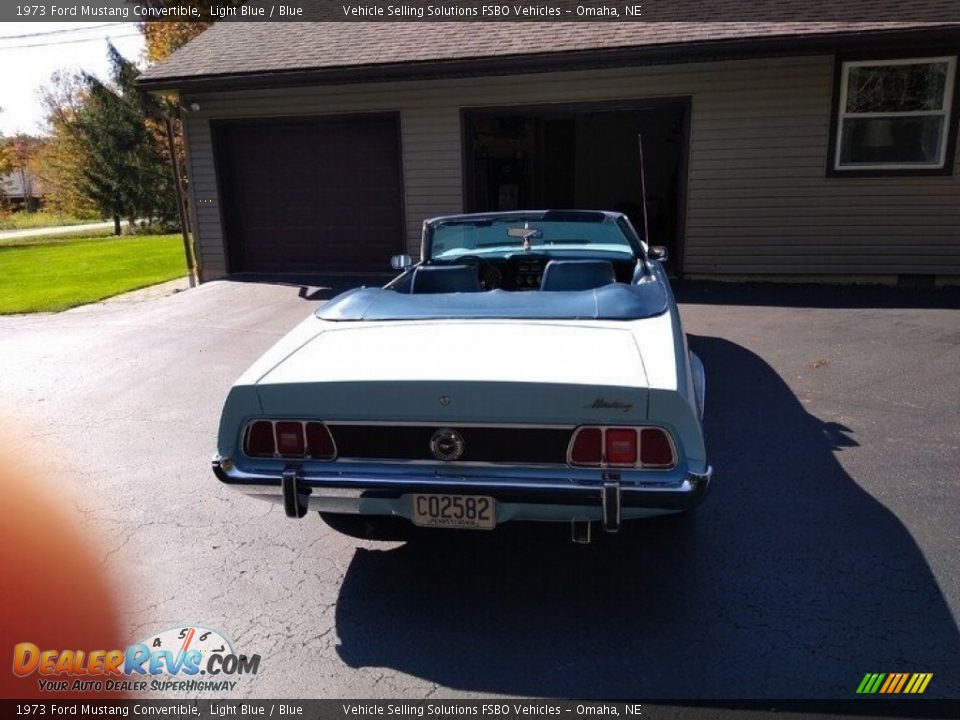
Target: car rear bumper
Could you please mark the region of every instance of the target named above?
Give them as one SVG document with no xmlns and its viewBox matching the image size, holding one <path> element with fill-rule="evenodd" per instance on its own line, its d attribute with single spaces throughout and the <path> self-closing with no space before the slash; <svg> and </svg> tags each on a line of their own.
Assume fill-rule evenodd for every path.
<svg viewBox="0 0 960 720">
<path fill-rule="evenodd" d="M 606 472 L 601 479 L 593 482 L 522 477 L 487 477 L 410 473 L 371 473 L 306 470 L 298 464 L 287 465 L 281 473 L 252 472 L 240 469 L 230 461 L 215 457 L 212 464 L 214 473 L 220 481 L 242 492 L 256 496 L 271 496 L 282 498 L 286 514 L 291 517 L 303 517 L 309 508 L 320 509 L 319 500 L 330 493 L 341 499 L 394 499 L 419 493 L 488 495 L 500 503 L 517 505 L 591 507 L 599 509 L 604 528 L 610 531 L 618 530 L 622 512 L 626 509 L 674 512 L 690 509 L 702 500 L 711 484 L 712 468 L 708 466 L 704 472 L 688 472 L 679 484 L 648 483 L 622 480 L 618 472 Z"/>
</svg>

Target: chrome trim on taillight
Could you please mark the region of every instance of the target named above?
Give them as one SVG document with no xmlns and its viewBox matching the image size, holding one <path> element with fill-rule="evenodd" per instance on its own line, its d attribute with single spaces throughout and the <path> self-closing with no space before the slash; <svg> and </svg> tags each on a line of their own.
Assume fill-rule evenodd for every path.
<svg viewBox="0 0 960 720">
<path fill-rule="evenodd" d="M 576 468 L 598 468 L 658 470 L 663 471 L 672 470 L 677 467 L 678 459 L 678 451 L 672 434 L 663 427 L 651 425 L 634 426 L 614 425 L 582 425 L 575 428 L 568 444 L 566 458 L 568 466 Z M 637 461 L 634 465 L 608 464 L 606 460 L 606 433 L 608 429 L 626 429 L 635 431 L 637 435 Z M 657 430 L 663 432 L 667 438 L 671 451 L 671 463 L 667 465 L 643 465 L 642 459 L 641 431 L 646 429 Z M 575 441 L 581 430 L 599 429 L 601 433 L 601 460 L 599 464 L 587 464 L 575 463 L 572 458 L 572 453 Z"/>
<path fill-rule="evenodd" d="M 243 439 L 242 451 L 245 456 L 254 459 L 264 459 L 268 457 L 264 455 L 251 455 L 247 452 L 249 436 L 252 426 L 259 422 L 270 422 L 274 437 L 274 452 L 272 457 L 276 459 L 302 459 L 323 462 L 329 462 L 337 459 L 338 453 L 336 442 L 328 425 L 324 421 L 317 419 L 308 419 L 304 420 L 283 418 L 276 419 L 264 418 L 254 418 L 245 424 L 242 434 Z M 279 453 L 279 444 L 276 426 L 279 422 L 292 422 L 301 424 L 303 433 L 305 454 L 301 455 L 287 455 Z M 332 456 L 314 457 L 309 454 L 309 443 L 307 433 L 307 427 L 308 423 L 320 423 L 326 431 L 333 450 Z"/>
</svg>

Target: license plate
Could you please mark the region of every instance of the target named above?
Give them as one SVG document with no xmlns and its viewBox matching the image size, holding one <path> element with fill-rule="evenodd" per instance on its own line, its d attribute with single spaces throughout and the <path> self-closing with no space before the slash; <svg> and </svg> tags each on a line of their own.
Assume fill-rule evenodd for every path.
<svg viewBox="0 0 960 720">
<path fill-rule="evenodd" d="M 477 529 L 494 529 L 496 522 L 495 501 L 492 497 L 484 496 L 436 494 L 414 494 L 412 498 L 413 505 L 411 519 L 415 525 L 426 527 Z"/>
</svg>

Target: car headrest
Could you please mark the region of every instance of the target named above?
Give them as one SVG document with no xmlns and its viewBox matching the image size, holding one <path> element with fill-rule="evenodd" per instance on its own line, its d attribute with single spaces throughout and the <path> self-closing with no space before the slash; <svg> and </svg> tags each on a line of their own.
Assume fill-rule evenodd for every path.
<svg viewBox="0 0 960 720">
<path fill-rule="evenodd" d="M 421 266 L 416 268 L 413 273 L 410 292 L 414 294 L 468 292 L 477 292 L 481 290 L 477 269 L 469 265 L 438 265 L 436 266 Z"/>
<path fill-rule="evenodd" d="M 543 274 L 540 291 L 573 291 L 595 289 L 616 282 L 613 266 L 609 261 L 591 260 L 551 260 L 546 265 Z"/>
</svg>

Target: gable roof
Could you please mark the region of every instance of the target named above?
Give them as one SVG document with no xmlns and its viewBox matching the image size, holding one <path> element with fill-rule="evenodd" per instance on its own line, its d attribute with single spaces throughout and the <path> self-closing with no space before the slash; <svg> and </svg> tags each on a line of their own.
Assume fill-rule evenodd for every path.
<svg viewBox="0 0 960 720">
<path fill-rule="evenodd" d="M 761 53 L 780 54 L 789 51 L 818 51 L 886 39 L 929 44 L 941 36 L 957 41 L 960 23 L 854 22 L 666 22 L 660 23 L 552 22 L 219 22 L 162 62 L 147 69 L 139 79 L 145 89 L 185 89 L 191 87 L 243 87 L 314 82 L 417 77 L 585 67 L 585 63 L 676 62 Z"/>
</svg>

